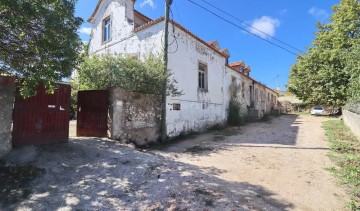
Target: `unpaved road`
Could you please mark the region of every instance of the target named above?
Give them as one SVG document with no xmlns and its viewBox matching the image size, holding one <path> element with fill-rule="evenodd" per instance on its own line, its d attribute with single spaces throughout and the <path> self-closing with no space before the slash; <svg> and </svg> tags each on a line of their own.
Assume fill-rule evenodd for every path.
<svg viewBox="0 0 360 211">
<path fill-rule="evenodd" d="M 228 134 L 219 132 L 215 139 L 219 144 L 215 146 L 216 152 L 201 156 L 180 156 L 177 161 L 197 166 L 200 168 L 215 168 L 220 173 L 217 177 L 230 182 L 239 182 L 246 183 L 268 190 L 264 193 L 258 192 L 259 197 L 269 198 L 289 205 L 283 208 L 294 210 L 342 210 L 346 209 L 346 195 L 344 191 L 336 185 L 336 180 L 325 168 L 334 165 L 327 156 L 329 148 L 328 142 L 325 141 L 323 129 L 321 127 L 323 121 L 330 120 L 327 118 L 308 116 L 293 116 L 289 115 L 274 119 L 268 123 L 255 123 L 241 128 L 238 134 Z M 178 152 L 195 145 L 204 145 L 211 146 L 211 137 L 204 137 L 195 140 L 196 144 L 191 140 L 177 144 L 167 148 L 167 152 Z M 225 140 L 218 141 L 224 135 L 228 135 Z"/>
<path fill-rule="evenodd" d="M 13 151 L 5 160 L 6 164 L 18 162 L 22 165 L 32 165 L 43 170 L 43 174 L 28 182 L 23 186 L 19 185 L 8 195 L 0 197 L 0 209 L 21 210 L 346 210 L 347 197 L 344 191 L 336 185 L 336 180 L 324 169 L 333 165 L 327 156 L 329 145 L 325 142 L 321 122 L 326 118 L 307 116 L 299 116 L 286 115 L 267 122 L 255 123 L 242 127 L 215 131 L 155 149 L 139 151 L 130 146 L 119 144 L 118 142 L 105 139 L 73 139 L 67 144 L 37 147 L 30 147 Z"/>
</svg>

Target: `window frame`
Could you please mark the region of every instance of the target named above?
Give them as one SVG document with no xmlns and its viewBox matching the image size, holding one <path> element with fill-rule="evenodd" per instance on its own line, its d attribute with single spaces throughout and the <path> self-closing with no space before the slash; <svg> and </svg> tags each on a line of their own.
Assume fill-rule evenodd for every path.
<svg viewBox="0 0 360 211">
<path fill-rule="evenodd" d="M 208 65 L 205 63 L 200 61 L 199 60 L 197 69 L 198 81 L 198 90 L 205 92 L 208 92 Z M 200 67 L 204 67 L 204 70 L 201 70 Z M 202 81 L 201 78 L 201 74 L 202 76 Z"/>
<path fill-rule="evenodd" d="M 111 16 L 109 16 L 105 17 L 102 21 L 102 44 L 104 44 L 111 41 L 112 39 L 112 20 Z M 109 24 L 106 23 L 109 21 Z M 108 31 L 105 31 L 106 30 Z"/>
</svg>

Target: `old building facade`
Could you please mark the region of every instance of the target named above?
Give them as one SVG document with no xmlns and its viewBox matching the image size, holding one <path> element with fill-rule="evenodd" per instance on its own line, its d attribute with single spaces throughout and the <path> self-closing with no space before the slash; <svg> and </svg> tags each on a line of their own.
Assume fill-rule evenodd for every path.
<svg viewBox="0 0 360 211">
<path fill-rule="evenodd" d="M 167 134 L 171 137 L 192 131 L 200 131 L 217 124 L 224 124 L 227 119 L 227 111 L 231 94 L 231 87 L 237 86 L 236 96 L 241 103 L 243 115 L 247 116 L 251 108 L 260 116 L 276 108 L 266 99 L 270 93 L 274 96 L 276 92 L 258 82 L 250 77 L 250 67 L 243 65 L 228 65 L 230 54 L 227 49 L 221 49 L 218 41 L 206 42 L 189 31 L 174 21 L 170 21 L 169 30 L 169 43 L 177 43 L 169 47 L 168 62 L 168 68 L 177 82 L 178 89 L 183 91 L 183 95 L 176 97 L 167 96 Z M 134 0 L 99 0 L 97 7 L 88 21 L 92 24 L 92 35 L 89 45 L 89 55 L 115 54 L 145 59 L 149 54 L 161 55 L 163 51 L 164 29 L 164 18 L 152 20 L 134 9 Z"/>
</svg>

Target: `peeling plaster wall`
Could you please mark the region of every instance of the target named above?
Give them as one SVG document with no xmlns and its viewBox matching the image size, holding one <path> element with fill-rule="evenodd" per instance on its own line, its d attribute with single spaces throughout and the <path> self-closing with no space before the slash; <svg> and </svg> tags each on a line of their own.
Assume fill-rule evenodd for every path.
<svg viewBox="0 0 360 211">
<path fill-rule="evenodd" d="M 113 88 L 109 90 L 110 96 L 109 126 L 110 132 L 110 138 L 117 140 L 127 140 L 132 142 L 139 146 L 143 146 L 157 141 L 159 137 L 160 133 L 161 101 L 161 96 L 128 92 L 118 88 Z"/>
<path fill-rule="evenodd" d="M 230 96 L 229 87 L 231 86 L 232 76 L 236 77 L 237 84 L 241 87 L 241 92 L 238 96 L 241 102 L 243 115 L 246 116 L 248 112 L 247 106 L 250 106 L 250 98 L 249 85 L 254 83 L 252 80 L 244 76 L 225 66 L 226 59 L 212 49 L 208 47 L 180 29 L 169 24 L 169 42 L 168 67 L 177 83 L 177 87 L 183 91 L 184 95 L 177 97 L 168 96 L 166 105 L 167 113 L 167 132 L 168 136 L 173 137 L 183 133 L 187 133 L 193 131 L 202 131 L 214 125 L 226 123 L 227 117 L 227 113 Z M 113 54 L 134 56 L 144 60 L 150 53 L 160 56 L 163 50 L 164 30 L 164 20 L 158 23 L 133 34 L 134 23 L 129 22 L 133 14 L 131 7 L 123 5 L 129 5 L 130 0 L 119 0 L 112 3 L 106 8 L 100 10 L 93 25 L 93 36 L 90 43 L 89 54 Z M 102 31 L 101 33 L 102 21 L 110 14 L 114 17 L 112 34 L 113 38 L 109 43 L 101 44 Z M 199 62 L 203 63 L 207 65 L 207 83 L 208 91 L 203 91 L 198 88 L 198 66 Z M 244 81 L 244 90 L 241 86 Z M 110 3 L 110 0 L 104 2 Z"/>
<path fill-rule="evenodd" d="M 105 51 L 110 48 L 117 43 L 126 38 L 133 35 L 134 24 L 134 17 L 133 4 L 132 0 L 104 0 L 99 7 L 98 11 L 94 17 L 94 21 L 92 24 L 92 34 L 90 40 L 89 55 L 96 53 L 98 51 Z M 104 19 L 108 18 L 109 16 L 111 20 L 111 40 L 104 42 L 102 42 L 103 37 L 103 33 L 102 28 Z"/>
<path fill-rule="evenodd" d="M 11 150 L 12 146 L 12 121 L 13 105 L 15 97 L 15 78 L 9 77 L 0 76 L 0 157 L 6 154 Z"/>
<path fill-rule="evenodd" d="M 225 123 L 227 117 L 226 110 L 226 100 L 225 98 L 228 94 L 228 87 L 225 87 L 224 82 L 226 78 L 225 63 L 225 58 L 217 53 L 213 50 L 198 41 L 188 34 L 177 28 L 173 29 L 173 25 L 170 25 L 170 38 L 169 43 L 173 43 L 169 48 L 169 68 L 172 74 L 172 77 L 176 79 L 178 88 L 183 91 L 184 95 L 177 97 L 168 97 L 167 102 L 167 132 L 170 137 L 176 136 L 182 133 L 187 133 L 193 131 L 201 131 L 217 124 L 221 124 Z M 198 68 L 200 62 L 207 66 L 207 91 L 200 90 L 198 87 Z M 180 104 L 181 110 L 176 110 L 173 109 L 174 104 Z"/>
<path fill-rule="evenodd" d="M 169 48 L 169 68 L 172 73 L 172 77 L 176 79 L 178 88 L 183 91 L 184 95 L 177 97 L 168 96 L 167 101 L 167 132 L 168 136 L 173 137 L 178 135 L 183 132 L 198 131 L 203 130 L 216 124 L 223 124 L 226 120 L 226 115 L 224 97 L 224 86 L 223 86 L 225 74 L 225 58 L 179 29 L 175 27 L 175 35 L 171 24 L 170 27 L 169 43 L 173 43 Z M 90 54 L 103 54 L 108 53 L 112 54 L 138 56 L 141 60 L 151 53 L 160 56 L 163 48 L 164 20 L 158 23 L 137 33 L 132 33 L 125 35 L 120 31 L 121 27 L 113 28 L 112 34 L 115 38 L 108 44 L 101 45 L 101 25 L 98 20 L 101 20 L 106 17 L 108 13 L 112 13 L 115 18 L 124 16 L 125 10 L 110 5 L 107 9 L 103 9 L 98 13 L 97 20 L 93 26 L 93 37 L 90 43 Z M 208 67 L 208 92 L 198 91 L 198 62 L 204 62 Z M 125 19 L 119 18 L 119 20 L 113 19 L 114 23 L 120 21 L 119 25 L 123 26 Z M 181 104 L 181 109 L 176 111 L 172 108 L 174 104 Z M 174 36 L 178 37 L 176 41 L 172 40 Z"/>
</svg>

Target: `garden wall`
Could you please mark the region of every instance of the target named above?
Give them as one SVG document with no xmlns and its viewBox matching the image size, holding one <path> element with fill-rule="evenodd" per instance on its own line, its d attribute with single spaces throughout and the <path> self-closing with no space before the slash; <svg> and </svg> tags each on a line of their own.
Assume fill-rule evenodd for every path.
<svg viewBox="0 0 360 211">
<path fill-rule="evenodd" d="M 161 117 L 161 96 L 149 94 L 145 94 L 129 92 L 119 88 L 111 88 L 109 91 L 110 104 L 109 115 L 109 130 L 111 139 L 120 140 L 127 140 L 139 146 L 143 146 L 157 141 L 160 135 Z"/>
<path fill-rule="evenodd" d="M 12 146 L 12 117 L 13 107 L 15 96 L 15 78 L 6 76 L 0 76 L 0 157 L 6 154 L 11 150 Z"/>
<path fill-rule="evenodd" d="M 345 123 L 358 138 L 360 138 L 360 115 L 347 110 L 343 110 L 343 118 Z"/>
</svg>

